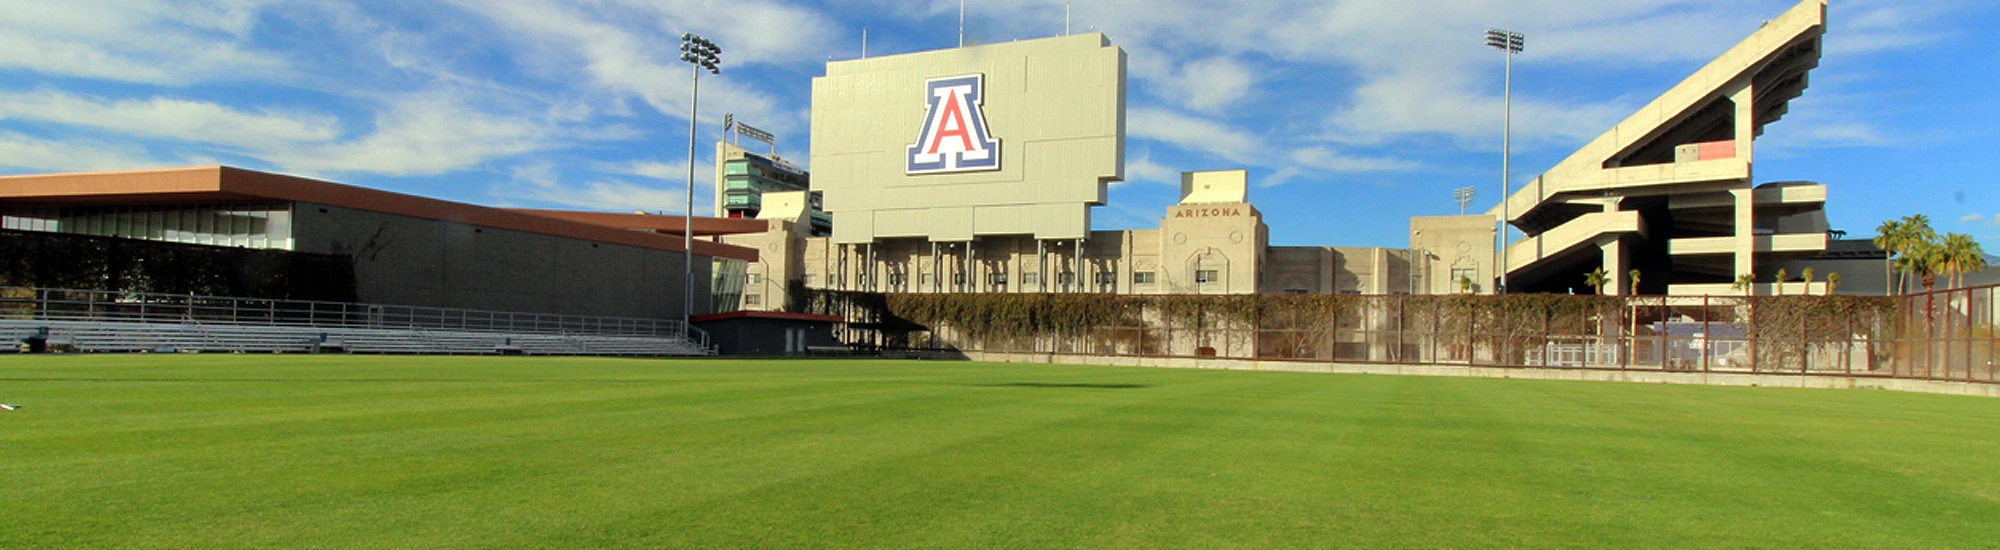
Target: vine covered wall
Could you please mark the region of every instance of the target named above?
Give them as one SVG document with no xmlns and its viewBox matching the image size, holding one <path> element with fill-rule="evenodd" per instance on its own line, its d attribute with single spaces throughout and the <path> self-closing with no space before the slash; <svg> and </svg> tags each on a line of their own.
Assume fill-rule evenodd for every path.
<svg viewBox="0 0 2000 550">
<path fill-rule="evenodd" d="M 1873 370 L 1886 362 L 1893 349 L 1887 344 L 1908 321 L 1897 316 L 1896 298 L 1825 296 L 1674 298 L 1553 295 L 1123 295 L 1101 294 L 889 294 L 815 291 L 799 293 L 793 310 L 844 316 L 856 328 L 849 340 L 886 348 L 935 348 L 982 351 L 1477 364 L 1516 366 L 1647 366 L 1664 369 L 1762 370 Z"/>
</svg>

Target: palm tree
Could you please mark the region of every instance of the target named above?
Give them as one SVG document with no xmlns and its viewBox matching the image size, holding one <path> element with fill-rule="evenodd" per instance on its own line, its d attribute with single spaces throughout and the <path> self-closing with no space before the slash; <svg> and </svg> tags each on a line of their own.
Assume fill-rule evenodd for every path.
<svg viewBox="0 0 2000 550">
<path fill-rule="evenodd" d="M 1744 291 L 1746 296 L 1751 296 L 1755 279 L 1754 275 L 1746 273 L 1738 276 L 1732 284 L 1733 288 Z"/>
<path fill-rule="evenodd" d="M 1938 265 L 1949 278 L 1948 285 L 1955 288 L 1963 285 L 1963 274 L 1981 271 L 1986 265 L 1984 252 L 1979 244 L 1968 235 L 1956 233 L 1952 233 L 1945 236 L 1936 251 Z"/>
<path fill-rule="evenodd" d="M 1781 268 L 1775 272 L 1775 282 L 1774 289 L 1775 295 L 1782 296 L 1783 294 L 1783 285 L 1788 275 L 1787 270 Z"/>
<path fill-rule="evenodd" d="M 1815 271 L 1813 267 L 1805 267 L 1802 271 L 1801 275 L 1804 283 L 1804 290 L 1802 294 L 1810 295 L 1810 287 L 1814 279 Z"/>
<path fill-rule="evenodd" d="M 1826 280 L 1826 286 L 1825 295 L 1833 295 L 1840 280 L 1840 275 L 1838 272 L 1828 273 Z"/>
<path fill-rule="evenodd" d="M 1878 235 L 1874 241 L 1876 245 L 1894 256 L 1893 264 L 1904 274 L 1899 280 L 1898 290 L 1905 289 L 1911 279 L 1926 267 L 1924 262 L 1918 257 L 1926 246 L 1935 242 L 1937 238 L 1935 231 L 1930 227 L 1928 217 L 1922 214 L 1915 214 L 1899 220 L 1885 221 L 1878 229 Z"/>
<path fill-rule="evenodd" d="M 1926 293 L 1934 290 L 1937 276 L 1944 272 L 1944 256 L 1942 246 L 1933 239 L 1917 243 L 1909 248 L 1899 262 L 1918 279 Z"/>
<path fill-rule="evenodd" d="M 1609 275 L 1601 266 L 1586 274 L 1585 281 L 1593 290 L 1594 295 L 1603 295 L 1603 287 L 1607 284 Z"/>
<path fill-rule="evenodd" d="M 1639 269 L 1632 269 L 1628 271 L 1628 275 L 1630 278 L 1630 283 L 1633 295 L 1639 295 L 1640 293 L 1639 289 L 1641 272 Z"/>
<path fill-rule="evenodd" d="M 1885 220 L 1877 229 L 1878 233 L 1872 242 L 1879 248 L 1886 252 L 1885 259 L 1885 264 L 1893 266 L 1893 259 L 1900 247 L 1904 232 L 1902 221 L 1892 220 Z M 1895 288 L 1899 290 L 1903 287 L 1898 280 Z"/>
</svg>

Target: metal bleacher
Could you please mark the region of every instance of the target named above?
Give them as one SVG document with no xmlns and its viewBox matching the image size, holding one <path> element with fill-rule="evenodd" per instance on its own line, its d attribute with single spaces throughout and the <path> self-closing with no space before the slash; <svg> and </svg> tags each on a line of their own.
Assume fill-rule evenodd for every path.
<svg viewBox="0 0 2000 550">
<path fill-rule="evenodd" d="M 209 352 L 518 355 L 714 356 L 707 333 L 675 320 L 557 315 L 389 305 L 13 287 L 0 287 L 0 343 L 17 344 L 34 339 L 55 347 L 84 352 Z"/>
</svg>

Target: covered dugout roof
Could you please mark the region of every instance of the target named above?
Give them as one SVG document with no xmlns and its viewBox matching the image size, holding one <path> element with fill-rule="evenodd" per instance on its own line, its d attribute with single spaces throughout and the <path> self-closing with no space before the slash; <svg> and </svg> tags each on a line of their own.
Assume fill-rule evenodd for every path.
<svg viewBox="0 0 2000 550">
<path fill-rule="evenodd" d="M 678 230 L 672 235 L 632 229 L 659 229 L 617 224 L 591 223 L 589 216 L 556 216 L 550 214 L 588 214 L 500 209 L 333 183 L 319 180 L 222 166 L 210 166 L 130 171 L 0 176 L 0 205 L 125 205 L 207 203 L 302 202 L 411 217 L 676 252 L 685 250 Z M 699 240 L 694 242 L 695 254 L 748 261 L 758 260 L 757 249 Z M 679 216 L 645 216 L 677 229 L 684 223 Z M 696 234 L 713 225 L 697 217 Z"/>
</svg>

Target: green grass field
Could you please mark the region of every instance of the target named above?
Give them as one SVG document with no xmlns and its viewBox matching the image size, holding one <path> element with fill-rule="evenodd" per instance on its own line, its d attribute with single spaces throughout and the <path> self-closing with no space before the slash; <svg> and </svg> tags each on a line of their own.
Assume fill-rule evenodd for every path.
<svg viewBox="0 0 2000 550">
<path fill-rule="evenodd" d="M 776 361 L 206 355 L 0 357 L 0 401 L 26 407 L 0 416 L 0 548 L 528 548 L 1013 547 L 1017 548 L 1418 547 L 1828 547 L 1964 548 L 2000 546 L 2000 400 L 1905 393 L 868 360 Z"/>
</svg>

